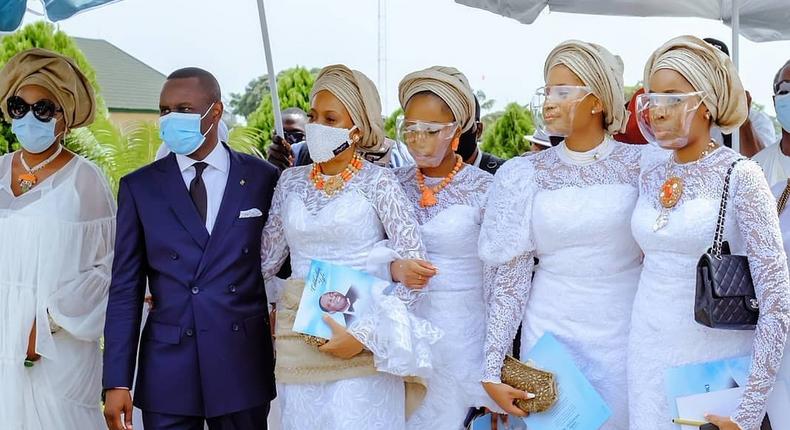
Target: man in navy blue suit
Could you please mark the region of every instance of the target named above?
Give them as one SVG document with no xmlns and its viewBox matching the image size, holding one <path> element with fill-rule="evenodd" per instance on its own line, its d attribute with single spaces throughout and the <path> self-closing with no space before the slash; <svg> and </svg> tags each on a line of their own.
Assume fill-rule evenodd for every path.
<svg viewBox="0 0 790 430">
<path fill-rule="evenodd" d="M 218 82 L 208 71 L 188 67 L 170 74 L 160 95 L 160 135 L 173 153 L 124 177 L 119 186 L 116 245 L 106 322 L 103 383 L 106 397 L 105 416 L 110 430 L 130 429 L 132 424 L 132 387 L 135 406 L 142 410 L 144 429 L 202 430 L 206 422 L 211 430 L 265 430 L 270 401 L 275 397 L 274 360 L 265 290 L 260 270 L 260 246 L 261 234 L 279 172 L 266 161 L 235 152 L 217 138 L 217 127 L 223 111 Z M 147 284 L 155 303 L 140 337 L 140 328 Z M 136 364 L 139 370 L 133 386 Z"/>
</svg>

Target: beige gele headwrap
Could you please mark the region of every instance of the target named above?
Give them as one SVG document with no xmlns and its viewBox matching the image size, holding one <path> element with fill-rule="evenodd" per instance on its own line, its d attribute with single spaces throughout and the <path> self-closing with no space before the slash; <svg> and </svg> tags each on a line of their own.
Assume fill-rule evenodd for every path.
<svg viewBox="0 0 790 430">
<path fill-rule="evenodd" d="M 568 40 L 555 47 L 547 57 L 544 68 L 544 78 L 548 78 L 549 69 L 561 64 L 567 67 L 576 74 L 585 85 L 590 87 L 594 95 L 600 100 L 603 105 L 605 113 L 604 121 L 606 130 L 611 134 L 621 133 L 627 124 L 628 112 L 625 106 L 626 102 L 624 94 L 623 74 L 624 66 L 620 57 L 614 55 L 605 48 L 596 44 L 575 40 Z"/>
<path fill-rule="evenodd" d="M 728 134 L 739 128 L 748 116 L 748 112 L 746 95 L 736 69 L 729 57 L 717 48 L 694 36 L 681 36 L 672 39 L 656 50 L 648 60 L 644 72 L 644 82 L 647 89 L 651 77 L 657 70 L 664 69 L 674 70 L 684 76 L 695 89 L 705 93 L 703 100 L 711 115 L 713 122 L 720 127 L 723 133 Z"/>
<path fill-rule="evenodd" d="M 375 85 L 369 78 L 359 71 L 352 70 L 343 65 L 331 65 L 323 68 L 317 77 L 312 89 L 310 97 L 312 103 L 315 96 L 319 91 L 326 90 L 330 92 L 341 101 L 348 111 L 354 124 L 362 133 L 362 140 L 358 144 L 359 149 L 366 150 L 376 150 L 384 139 L 384 127 L 380 97 Z"/>
<path fill-rule="evenodd" d="M 17 54 L 9 60 L 0 72 L 0 109 L 10 123 L 11 118 L 8 114 L 6 103 L 9 97 L 16 95 L 19 89 L 27 85 L 38 85 L 50 91 L 54 96 L 58 105 L 63 109 L 63 117 L 67 128 L 71 129 L 89 125 L 93 122 L 96 109 L 96 103 L 93 89 L 87 78 L 79 69 L 73 60 L 58 53 L 38 48 L 32 48 Z"/>
<path fill-rule="evenodd" d="M 465 75 L 453 67 L 439 66 L 435 66 L 408 74 L 401 81 L 399 85 L 399 101 L 403 109 L 411 97 L 420 92 L 428 91 L 438 96 L 448 105 L 460 127 L 462 132 L 466 132 L 474 125 L 475 113 L 475 101 L 473 93 Z"/>
</svg>

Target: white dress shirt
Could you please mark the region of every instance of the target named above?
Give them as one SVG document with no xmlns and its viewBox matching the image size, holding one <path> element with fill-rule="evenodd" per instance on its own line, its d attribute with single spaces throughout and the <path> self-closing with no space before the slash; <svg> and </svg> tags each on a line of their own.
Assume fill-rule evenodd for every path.
<svg viewBox="0 0 790 430">
<path fill-rule="evenodd" d="M 748 117 L 751 122 L 751 126 L 755 134 L 763 146 L 767 146 L 776 141 L 777 137 L 772 121 L 768 115 L 754 108 L 751 108 Z M 723 137 L 720 129 L 714 125 L 710 129 L 711 138 L 718 144 L 723 145 Z"/>
<path fill-rule="evenodd" d="M 770 186 L 773 186 L 780 182 L 783 189 L 787 179 L 790 178 L 790 158 L 782 152 L 781 147 L 781 138 L 776 143 L 763 149 L 751 159 L 756 162 L 761 166 Z"/>
<path fill-rule="evenodd" d="M 788 256 L 788 261 L 790 264 L 790 203 L 788 203 L 787 207 L 779 214 L 780 228 L 782 234 L 784 247 L 785 251 Z M 777 200 L 779 199 L 787 185 L 787 178 L 784 181 L 778 182 L 772 186 L 772 192 Z"/>
<path fill-rule="evenodd" d="M 208 165 L 203 172 L 202 177 L 205 184 L 207 195 L 207 207 L 206 222 L 205 226 L 210 235 L 211 233 L 219 211 L 228 178 L 230 166 L 230 159 L 229 152 L 222 143 L 218 141 L 213 151 L 204 159 L 198 161 L 183 155 L 176 154 L 176 159 L 187 189 L 189 189 L 190 183 L 195 177 L 196 171 L 193 165 L 200 161 L 207 163 Z"/>
</svg>

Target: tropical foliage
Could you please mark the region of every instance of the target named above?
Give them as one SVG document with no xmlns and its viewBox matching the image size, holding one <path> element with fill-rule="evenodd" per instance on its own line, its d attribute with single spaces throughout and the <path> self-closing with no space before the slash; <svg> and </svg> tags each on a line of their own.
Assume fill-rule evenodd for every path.
<svg viewBox="0 0 790 430">
<path fill-rule="evenodd" d="M 386 137 L 396 140 L 397 138 L 397 125 L 398 119 L 402 116 L 404 112 L 402 108 L 398 108 L 385 118 L 384 125 L 385 133 Z"/>
<path fill-rule="evenodd" d="M 114 125 L 106 118 L 102 118 L 95 121 L 90 127 L 77 129 L 71 132 L 67 139 L 67 147 L 96 163 L 105 173 L 112 187 L 116 192 L 119 180 L 127 174 L 153 161 L 161 142 L 157 125 L 153 122 L 136 121 L 129 123 L 120 129 Z"/>
<path fill-rule="evenodd" d="M 298 66 L 281 72 L 277 75 L 278 93 L 281 109 L 296 107 L 306 111 L 310 110 L 309 97 L 317 74 L 317 70 L 311 71 L 303 67 Z M 265 92 L 261 94 L 260 105 L 247 118 L 247 125 L 260 131 L 260 138 L 257 146 L 259 150 L 263 151 L 270 141 L 270 137 L 274 128 L 274 117 L 271 97 L 267 84 Z"/>
<path fill-rule="evenodd" d="M 530 145 L 525 136 L 534 132 L 534 128 L 530 114 L 527 109 L 515 103 L 508 104 L 503 113 L 484 131 L 482 150 L 491 153 L 498 157 L 506 159 L 522 155 L 529 150 Z"/>
</svg>

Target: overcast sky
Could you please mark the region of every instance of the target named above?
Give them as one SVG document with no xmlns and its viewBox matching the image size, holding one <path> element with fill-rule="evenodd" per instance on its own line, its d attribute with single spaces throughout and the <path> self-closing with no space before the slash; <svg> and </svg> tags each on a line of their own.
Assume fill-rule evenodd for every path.
<svg viewBox="0 0 790 430">
<path fill-rule="evenodd" d="M 525 25 L 498 15 L 456 4 L 451 0 L 388 0 L 386 10 L 386 79 L 378 74 L 378 0 L 266 0 L 274 64 L 277 70 L 299 65 L 311 68 L 336 63 L 344 63 L 365 73 L 379 85 L 386 115 L 397 107 L 397 83 L 408 72 L 436 64 L 455 66 L 466 74 L 474 88 L 482 90 L 501 107 L 510 102 L 528 103 L 535 89 L 542 84 L 542 68 L 546 55 L 559 42 L 571 38 L 595 42 L 605 46 L 625 60 L 625 84 L 633 84 L 642 79 L 644 63 L 652 51 L 673 36 L 684 34 L 715 37 L 730 43 L 731 29 L 720 22 L 698 19 L 611 17 L 543 12 L 534 25 Z M 225 95 L 243 90 L 249 81 L 266 70 L 255 0 L 124 0 L 87 12 L 60 23 L 61 29 L 74 36 L 105 39 L 165 74 L 179 67 L 198 66 L 213 72 L 219 80 Z M 773 114 L 771 82 L 776 71 L 790 56 L 790 42 L 753 43 L 741 37 L 741 77 L 756 102 L 766 105 L 768 112 Z"/>
</svg>

